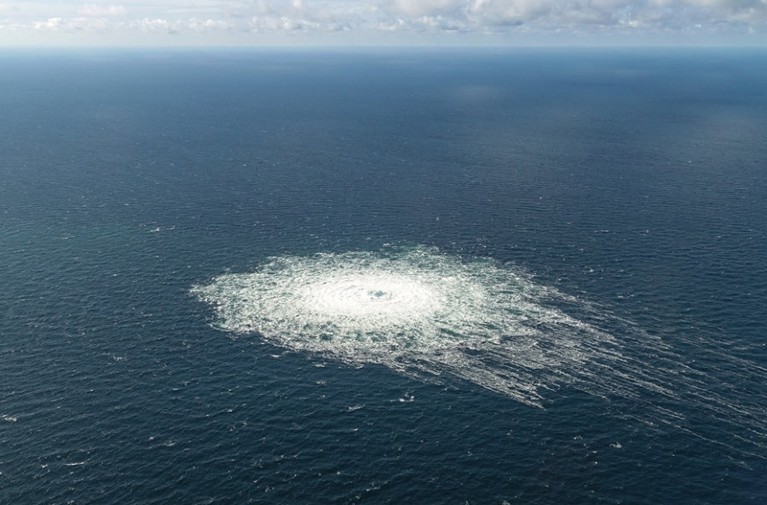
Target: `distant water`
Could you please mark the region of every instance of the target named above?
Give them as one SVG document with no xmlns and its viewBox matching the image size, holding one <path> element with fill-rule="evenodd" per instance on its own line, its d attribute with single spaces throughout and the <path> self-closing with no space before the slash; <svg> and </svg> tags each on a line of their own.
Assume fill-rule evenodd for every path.
<svg viewBox="0 0 767 505">
<path fill-rule="evenodd" d="M 143 504 L 307 503 L 541 504 L 632 503 L 760 504 L 767 497 L 767 53 L 740 51 L 398 51 L 352 53 L 219 51 L 136 53 L 132 52 L 0 53 L 0 503 Z"/>
</svg>

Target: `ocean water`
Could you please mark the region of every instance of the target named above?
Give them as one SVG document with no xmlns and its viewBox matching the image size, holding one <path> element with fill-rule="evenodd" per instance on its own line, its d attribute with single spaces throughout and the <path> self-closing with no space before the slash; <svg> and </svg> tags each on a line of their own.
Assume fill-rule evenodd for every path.
<svg viewBox="0 0 767 505">
<path fill-rule="evenodd" d="M 758 504 L 767 502 L 767 53 L 758 51 L 562 50 L 400 51 L 5 52 L 0 62 L 0 504 L 422 503 L 427 504 Z"/>
</svg>

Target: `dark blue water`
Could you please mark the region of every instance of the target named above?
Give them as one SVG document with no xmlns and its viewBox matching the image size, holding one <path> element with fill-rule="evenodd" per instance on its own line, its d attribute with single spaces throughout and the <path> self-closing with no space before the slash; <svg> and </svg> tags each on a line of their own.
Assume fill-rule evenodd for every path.
<svg viewBox="0 0 767 505">
<path fill-rule="evenodd" d="M 7 53 L 0 55 L 0 504 L 357 503 L 502 504 L 659 503 L 758 504 L 767 499 L 767 53 L 739 51 L 487 52 L 363 52 L 359 53 Z M 215 312 L 189 290 L 227 272 L 254 272 L 270 257 L 385 250 L 389 245 L 432 248 L 468 263 L 484 257 L 575 298 L 564 311 L 614 336 L 622 356 L 598 364 L 608 387 L 597 392 L 572 383 L 547 384 L 542 408 L 523 404 L 468 379 L 421 380 L 381 365 L 350 366 L 320 353 L 292 352 L 256 335 L 233 335 L 215 328 Z M 641 376 L 675 391 L 671 396 L 648 388 L 632 396 L 619 393 L 619 373 Z"/>
</svg>

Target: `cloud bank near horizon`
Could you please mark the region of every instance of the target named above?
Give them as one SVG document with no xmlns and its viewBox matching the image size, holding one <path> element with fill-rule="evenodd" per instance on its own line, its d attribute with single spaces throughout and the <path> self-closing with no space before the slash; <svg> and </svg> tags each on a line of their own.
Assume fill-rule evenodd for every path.
<svg viewBox="0 0 767 505">
<path fill-rule="evenodd" d="M 199 43 L 204 44 L 316 43 L 323 42 L 352 44 L 445 41 L 481 43 L 547 42 L 608 39 L 650 43 L 665 40 L 690 41 L 694 43 L 714 43 L 718 41 L 738 41 L 767 46 L 767 0 L 165 0 L 149 3 L 144 0 L 127 0 L 121 3 L 97 3 L 0 1 L 0 44 L 76 42 L 81 41 L 100 42 L 106 45 L 145 41 L 157 44 Z"/>
</svg>

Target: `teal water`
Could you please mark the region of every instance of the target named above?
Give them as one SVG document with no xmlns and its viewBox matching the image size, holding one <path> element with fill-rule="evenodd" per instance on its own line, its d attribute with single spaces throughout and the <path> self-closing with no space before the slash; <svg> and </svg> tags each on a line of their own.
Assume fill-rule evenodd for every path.
<svg viewBox="0 0 767 505">
<path fill-rule="evenodd" d="M 176 53 L 5 53 L 0 59 L 0 503 L 637 503 L 761 504 L 767 497 L 767 320 L 767 199 L 767 54 L 756 52 L 422 52 L 314 53 L 221 51 Z"/>
</svg>

